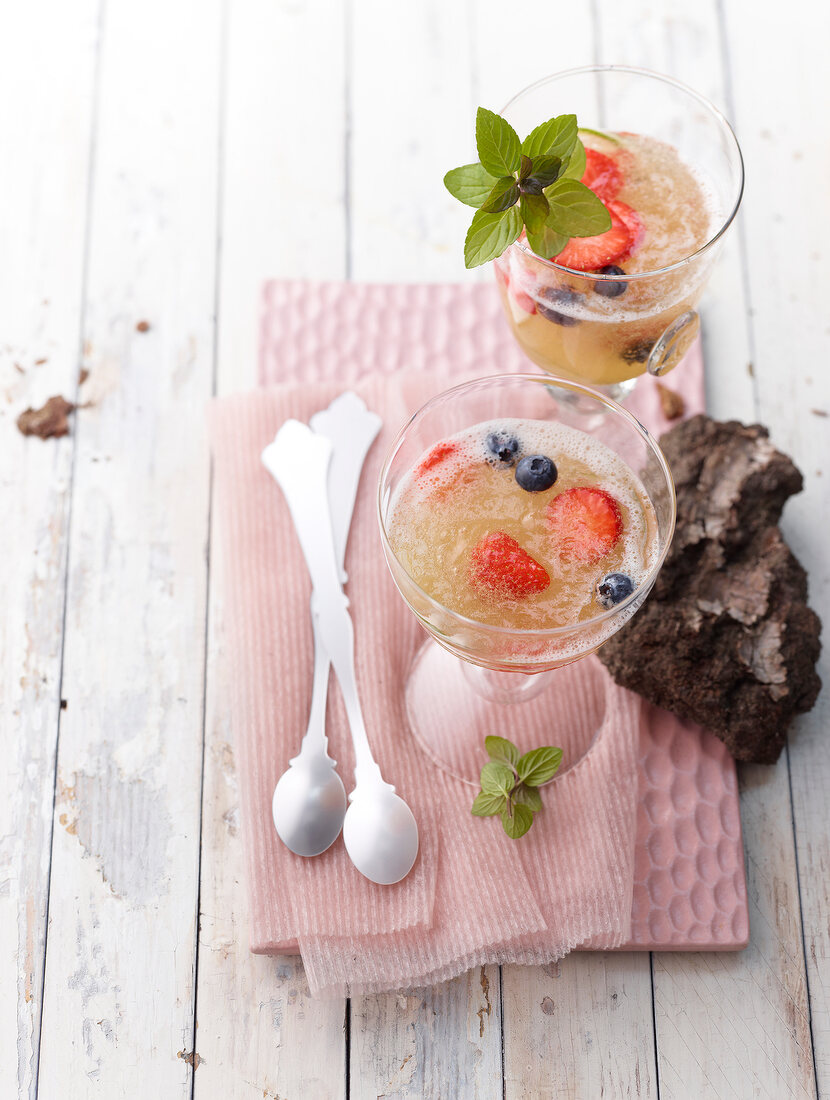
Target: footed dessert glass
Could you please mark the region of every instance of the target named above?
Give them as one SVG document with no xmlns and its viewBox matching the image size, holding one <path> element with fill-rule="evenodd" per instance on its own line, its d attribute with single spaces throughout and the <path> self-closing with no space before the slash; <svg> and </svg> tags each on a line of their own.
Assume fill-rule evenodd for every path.
<svg viewBox="0 0 830 1100">
<path fill-rule="evenodd" d="M 516 739 L 516 731 L 542 729 L 546 743 L 563 747 L 563 773 L 585 755 L 602 723 L 604 691 L 595 691 L 592 679 L 605 676 L 595 661 L 564 668 L 591 654 L 634 615 L 652 587 L 669 548 L 675 526 L 676 502 L 671 472 L 655 440 L 633 416 L 604 395 L 575 383 L 545 375 L 500 375 L 461 384 L 433 398 L 413 416 L 395 440 L 381 470 L 378 495 L 380 530 L 385 559 L 402 597 L 431 637 L 415 656 L 406 687 L 407 717 L 418 743 L 437 765 L 456 777 L 475 783 L 485 735 L 495 733 Z M 599 455 L 600 474 L 589 490 L 602 505 L 606 485 L 629 487 L 625 516 L 636 530 L 640 567 L 633 569 L 634 589 L 614 595 L 618 602 L 603 606 L 595 588 L 615 559 L 588 555 L 584 592 L 570 593 L 575 573 L 556 568 L 553 543 L 545 561 L 551 572 L 549 590 L 576 596 L 576 611 L 548 613 L 541 593 L 517 599 L 490 605 L 485 595 L 481 613 L 464 613 L 447 605 L 456 599 L 435 598 L 414 575 L 413 555 L 442 563 L 463 588 L 471 575 L 472 547 L 464 544 L 472 500 L 482 493 L 461 468 L 457 479 L 434 480 L 434 464 L 481 425 L 486 433 L 504 424 L 517 437 L 558 440 L 559 484 L 537 493 L 521 489 L 512 466 L 478 455 L 484 485 L 491 476 L 499 478 L 500 491 L 518 495 L 511 505 L 483 506 L 484 524 L 512 531 L 527 544 L 535 536 L 537 559 L 545 557 L 546 522 L 553 499 L 577 478 L 591 480 L 590 470 L 568 455 Z M 413 501 L 413 475 L 429 470 L 427 504 L 445 517 L 451 548 L 433 555 L 430 536 L 414 535 L 415 549 L 401 545 L 401 526 Z M 466 519 L 453 538 L 453 509 L 464 507 Z"/>
<path fill-rule="evenodd" d="M 699 329 L 698 304 L 725 233 L 740 206 L 744 180 L 743 162 L 736 136 L 722 114 L 703 97 L 673 79 L 639 69 L 609 66 L 575 69 L 542 79 L 512 98 L 501 113 L 522 136 L 551 116 L 574 112 L 581 126 L 579 135 L 590 157 L 583 179 L 610 207 L 613 232 L 630 232 L 629 246 L 611 262 L 599 247 L 595 266 L 587 255 L 580 267 L 568 266 L 571 247 L 583 248 L 576 237 L 556 261 L 538 258 L 522 236 L 493 263 L 505 312 L 517 341 L 530 359 L 544 370 L 597 387 L 621 401 L 644 371 L 660 376 L 675 366 L 687 351 Z"/>
</svg>

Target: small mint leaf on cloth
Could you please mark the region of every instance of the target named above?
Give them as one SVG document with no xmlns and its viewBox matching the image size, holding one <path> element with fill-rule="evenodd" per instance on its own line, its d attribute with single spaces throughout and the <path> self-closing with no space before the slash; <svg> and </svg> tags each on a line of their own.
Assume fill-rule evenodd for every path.
<svg viewBox="0 0 830 1100">
<path fill-rule="evenodd" d="M 508 122 L 499 115 L 479 106 L 476 117 L 476 142 L 479 159 L 486 170 L 497 177 L 515 173 L 521 168 L 521 148 L 518 136 Z"/>
<path fill-rule="evenodd" d="M 517 839 L 524 835 L 530 828 L 533 822 L 533 812 L 528 806 L 521 804 L 515 804 L 512 808 L 512 815 L 507 807 L 502 811 L 501 818 L 503 827 L 506 834 L 513 839 Z"/>
<path fill-rule="evenodd" d="M 480 210 L 491 213 L 496 213 L 508 209 L 516 203 L 519 197 L 519 186 L 513 176 L 505 176 L 497 180 L 485 202 L 481 204 Z"/>
<path fill-rule="evenodd" d="M 543 188 L 548 186 L 557 180 L 562 173 L 563 161 L 559 156 L 541 155 L 533 159 L 532 178 L 536 180 L 541 184 Z"/>
<path fill-rule="evenodd" d="M 534 159 L 541 154 L 558 156 L 564 163 L 570 156 L 578 139 L 578 131 L 576 115 L 562 115 L 550 119 L 535 128 L 524 140 L 521 145 L 521 152 Z"/>
<path fill-rule="evenodd" d="M 492 735 L 485 737 L 485 749 L 492 760 L 515 768 L 521 755 L 517 746 L 507 739 L 497 736 Z"/>
<path fill-rule="evenodd" d="M 608 210 L 599 198 L 588 188 L 580 182 L 570 179 L 559 179 L 544 191 L 550 205 L 550 215 L 548 221 L 553 229 L 569 237 L 589 237 L 604 233 L 611 228 L 611 218 Z"/>
<path fill-rule="evenodd" d="M 491 761 L 482 767 L 480 775 L 482 793 L 498 795 L 505 797 L 509 795 L 515 785 L 516 779 L 512 768 L 504 764 Z"/>
<path fill-rule="evenodd" d="M 507 210 L 497 213 L 489 213 L 478 210 L 474 216 L 465 240 L 465 267 L 470 268 L 478 266 L 498 257 L 518 238 L 522 228 L 522 219 L 517 207 L 513 206 Z"/>
<path fill-rule="evenodd" d="M 537 787 L 549 781 L 554 775 L 560 766 L 563 754 L 561 748 L 548 746 L 544 746 L 527 752 L 520 758 L 516 769 L 520 780 L 527 786 Z"/>
<path fill-rule="evenodd" d="M 542 801 L 541 796 L 537 788 L 533 787 L 529 787 L 522 783 L 516 786 L 511 795 L 514 805 L 526 805 L 534 814 L 542 810 Z"/>
<path fill-rule="evenodd" d="M 580 182 L 585 172 L 586 164 L 586 155 L 584 146 L 581 141 L 577 140 L 573 151 L 562 174 L 562 178 L 571 178 Z"/>
<path fill-rule="evenodd" d="M 471 808 L 471 813 L 475 816 L 487 817 L 501 814 L 506 805 L 506 796 L 481 792 L 475 798 Z"/>
<path fill-rule="evenodd" d="M 486 200 L 496 182 L 496 177 L 492 175 L 479 163 L 475 163 L 459 167 L 449 171 L 444 178 L 444 184 L 451 195 L 466 205 L 477 208 Z"/>
</svg>

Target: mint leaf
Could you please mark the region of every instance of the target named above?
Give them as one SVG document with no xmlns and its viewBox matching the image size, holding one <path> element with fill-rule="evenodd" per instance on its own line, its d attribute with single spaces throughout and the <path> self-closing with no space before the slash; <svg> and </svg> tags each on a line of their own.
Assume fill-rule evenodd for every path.
<svg viewBox="0 0 830 1100">
<path fill-rule="evenodd" d="M 543 188 L 548 186 L 554 182 L 562 173 L 563 161 L 559 156 L 541 155 L 533 159 L 532 178 L 536 180 L 541 184 Z"/>
<path fill-rule="evenodd" d="M 444 178 L 444 184 L 448 191 L 458 200 L 467 205 L 478 208 L 490 193 L 496 181 L 496 177 L 491 175 L 481 164 L 476 163 L 459 167 L 449 171 Z"/>
<path fill-rule="evenodd" d="M 499 213 L 488 213 L 479 210 L 474 216 L 465 240 L 465 266 L 469 268 L 476 267 L 500 256 L 510 244 L 516 240 L 522 230 L 522 220 L 518 208 L 514 206 Z"/>
<path fill-rule="evenodd" d="M 577 120 L 575 115 L 561 115 L 548 120 L 535 128 L 522 142 L 521 152 L 533 158 L 541 154 L 558 156 L 564 162 L 570 157 L 578 137 Z"/>
<path fill-rule="evenodd" d="M 517 839 L 524 835 L 530 828 L 533 822 L 533 812 L 526 805 L 518 804 L 513 806 L 512 816 L 506 807 L 502 812 L 501 817 L 503 827 L 506 834 L 513 839 Z"/>
<path fill-rule="evenodd" d="M 544 191 L 550 203 L 550 215 L 548 221 L 552 228 L 569 237 L 585 237 L 594 236 L 607 231 L 611 226 L 611 218 L 607 209 L 598 197 L 587 187 L 574 179 L 559 179 Z"/>
<path fill-rule="evenodd" d="M 543 231 L 549 212 L 549 202 L 543 194 L 535 195 L 529 194 L 520 196 L 520 212 L 529 236 L 538 234 Z"/>
<path fill-rule="evenodd" d="M 481 768 L 480 780 L 483 793 L 504 796 L 509 795 L 515 783 L 515 776 L 512 769 L 504 764 L 496 762 L 489 762 Z"/>
<path fill-rule="evenodd" d="M 585 172 L 586 164 L 586 159 L 585 148 L 581 141 L 577 140 L 576 144 L 564 171 L 561 178 L 571 178 L 580 181 Z"/>
<path fill-rule="evenodd" d="M 515 204 L 519 197 L 519 187 L 514 177 L 511 175 L 500 178 L 493 187 L 485 202 L 481 204 L 480 209 L 485 212 L 495 213 L 508 209 Z"/>
<path fill-rule="evenodd" d="M 525 805 L 535 813 L 541 811 L 542 807 L 542 800 L 539 791 L 534 787 L 529 787 L 524 784 L 518 784 L 510 796 L 515 805 Z"/>
<path fill-rule="evenodd" d="M 485 748 L 492 761 L 503 763 L 514 768 L 520 757 L 520 753 L 516 745 L 507 739 L 493 735 L 485 737 Z"/>
<path fill-rule="evenodd" d="M 523 154 L 521 157 L 520 168 L 518 177 L 520 182 L 524 181 L 531 173 L 533 166 L 533 162 L 530 157 L 528 157 Z"/>
<path fill-rule="evenodd" d="M 557 232 L 551 224 L 553 214 L 552 210 L 548 215 L 540 230 L 536 232 L 528 229 L 527 238 L 531 248 L 537 255 L 547 259 L 553 258 L 563 250 L 568 241 L 568 236 Z"/>
<path fill-rule="evenodd" d="M 528 786 L 537 787 L 550 780 L 558 769 L 561 763 L 563 753 L 561 748 L 546 746 L 529 751 L 522 756 L 517 765 L 518 778 Z"/>
<path fill-rule="evenodd" d="M 484 168 L 494 176 L 499 177 L 517 172 L 521 163 L 520 139 L 508 122 L 499 115 L 479 106 L 476 117 L 476 142 L 479 158 Z"/>
<path fill-rule="evenodd" d="M 506 796 L 481 792 L 475 798 L 471 808 L 471 813 L 476 816 L 486 817 L 500 814 L 506 805 Z"/>
</svg>

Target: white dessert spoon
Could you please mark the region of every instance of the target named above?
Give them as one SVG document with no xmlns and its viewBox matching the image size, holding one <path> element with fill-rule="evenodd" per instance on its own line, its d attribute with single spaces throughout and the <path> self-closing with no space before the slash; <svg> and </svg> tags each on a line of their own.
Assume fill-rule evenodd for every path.
<svg viewBox="0 0 830 1100">
<path fill-rule="evenodd" d="M 378 884 L 391 884 L 401 880 L 411 870 L 418 852 L 418 827 L 411 810 L 384 779 L 372 755 L 360 705 L 354 669 L 354 631 L 336 559 L 326 491 L 328 469 L 333 447 L 330 441 L 296 420 L 287 420 L 262 457 L 284 492 L 310 574 L 315 595 L 314 610 L 322 640 L 340 684 L 356 755 L 355 784 L 343 824 L 344 841 L 351 860 L 361 873 Z"/>
<path fill-rule="evenodd" d="M 325 727 L 326 705 L 330 663 L 319 633 L 317 618 L 314 612 L 316 596 L 312 591 L 311 606 L 314 646 L 312 697 L 307 729 L 298 755 L 289 761 L 289 767 L 277 781 L 272 800 L 272 814 L 277 833 L 291 851 L 300 856 L 317 856 L 330 847 L 340 833 L 347 808 L 345 788 L 335 769 L 336 763 L 329 755 Z M 361 472 L 367 453 L 381 426 L 381 419 L 369 410 L 357 395 L 349 391 L 334 400 L 328 408 L 314 415 L 309 423 L 315 432 L 332 442 L 332 458 L 328 469 L 327 492 L 337 563 L 342 573 L 349 530 Z M 262 461 L 269 469 L 270 449 L 266 447 Z"/>
</svg>

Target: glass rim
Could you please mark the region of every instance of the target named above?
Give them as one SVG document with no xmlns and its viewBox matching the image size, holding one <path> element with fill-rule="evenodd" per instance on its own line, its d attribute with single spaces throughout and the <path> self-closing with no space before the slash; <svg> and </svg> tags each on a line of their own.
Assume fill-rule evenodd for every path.
<svg viewBox="0 0 830 1100">
<path fill-rule="evenodd" d="M 676 522 L 676 490 L 670 467 L 656 439 L 640 421 L 615 401 L 595 389 L 551 374 L 503 373 L 468 380 L 440 392 L 428 400 L 411 415 L 391 443 L 379 473 L 377 495 L 377 513 L 384 553 L 396 562 L 420 596 L 439 612 L 450 616 L 461 626 L 484 631 L 499 636 L 519 635 L 525 638 L 549 639 L 580 632 L 614 618 L 649 592 L 664 563 L 673 540 Z M 404 566 L 390 544 L 384 516 L 384 494 L 390 469 L 412 424 L 428 411 L 459 392 L 484 388 L 489 385 L 514 381 L 533 383 L 570 390 L 578 396 L 593 399 L 624 420 L 645 443 L 657 460 L 670 493 L 671 516 L 667 536 L 653 567 L 631 594 L 618 604 L 586 620 L 538 630 L 500 626 L 472 619 L 448 607 L 427 593 Z M 424 618 L 412 608 L 409 600 L 401 593 L 402 597 L 419 620 Z"/>
<path fill-rule="evenodd" d="M 719 229 L 696 251 L 668 265 L 645 272 L 618 275 L 587 272 L 565 266 L 539 256 L 519 240 L 514 241 L 509 247 L 517 247 L 527 255 L 555 270 L 595 281 L 633 281 L 660 276 L 684 267 L 705 254 L 722 238 L 735 218 L 741 203 L 745 184 L 745 174 L 743 154 L 733 127 L 722 112 L 706 97 L 689 86 L 673 77 L 640 67 L 610 64 L 584 66 L 562 71 L 540 78 L 511 97 L 499 113 L 503 116 L 507 110 L 521 98 L 544 85 L 563 78 L 594 73 L 623 73 L 656 80 L 682 91 L 703 106 L 722 127 L 736 152 L 739 172 L 737 194 L 730 212 L 721 221 Z"/>
</svg>

